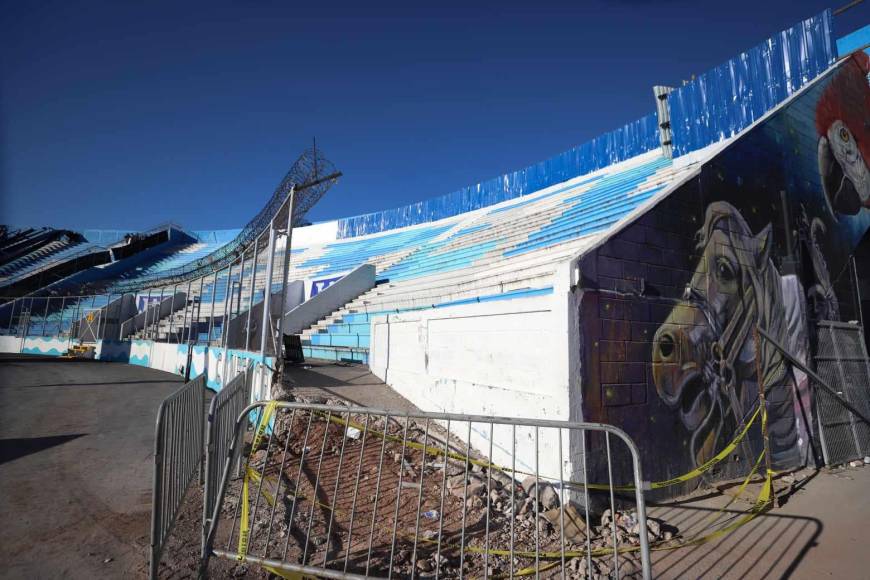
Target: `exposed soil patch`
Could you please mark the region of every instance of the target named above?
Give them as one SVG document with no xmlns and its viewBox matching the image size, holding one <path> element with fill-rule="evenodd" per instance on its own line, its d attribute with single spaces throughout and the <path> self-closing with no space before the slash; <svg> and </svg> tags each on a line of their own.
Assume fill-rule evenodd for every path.
<svg viewBox="0 0 870 580">
<path fill-rule="evenodd" d="M 633 512 L 606 513 L 592 516 L 593 526 L 587 526 L 585 510 L 567 501 L 544 479 L 515 480 L 501 470 L 477 464 L 474 454 L 467 461 L 458 457 L 467 453 L 461 441 L 445 443 L 446 435 L 434 422 L 429 427 L 399 418 L 386 424 L 384 418 L 325 414 L 314 411 L 278 411 L 275 432 L 264 437 L 253 454 L 246 443 L 244 458 L 250 458 L 248 485 L 249 524 L 247 555 L 374 576 L 419 577 L 497 576 L 516 574 L 560 575 L 563 563 L 571 577 L 608 577 L 618 564 L 621 577 L 639 576 L 639 525 Z M 214 547 L 236 554 L 240 544 L 243 478 L 231 480 L 222 507 Z M 249 577 L 267 575 L 257 565 L 212 558 L 210 573 Z M 169 558 L 177 572 L 196 568 L 184 560 L 186 547 L 169 547 Z M 648 539 L 656 541 L 673 536 L 675 531 L 652 521 Z M 590 573 L 584 553 L 592 552 Z M 614 559 L 612 547 L 615 542 L 620 552 Z"/>
</svg>

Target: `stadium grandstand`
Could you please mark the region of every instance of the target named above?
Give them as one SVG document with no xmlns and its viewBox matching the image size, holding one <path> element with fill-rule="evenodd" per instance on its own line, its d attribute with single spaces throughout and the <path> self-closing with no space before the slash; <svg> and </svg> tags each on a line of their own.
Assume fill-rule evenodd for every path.
<svg viewBox="0 0 870 580">
<path fill-rule="evenodd" d="M 826 402 L 820 404 L 803 366 L 822 361 L 823 329 L 861 329 L 858 360 L 868 363 L 863 329 L 870 307 L 870 113 L 870 25 L 848 33 L 837 31 L 837 18 L 829 9 L 770 37 L 680 86 L 648 87 L 651 113 L 554 157 L 458 191 L 398 208 L 302 226 L 307 212 L 342 176 L 318 148 L 304 151 L 258 214 L 240 229 L 201 232 L 166 223 L 144 232 L 86 231 L 4 227 L 0 235 L 0 351 L 129 362 L 193 377 L 202 376 L 218 391 L 243 369 L 254 368 L 253 400 L 267 399 L 282 367 L 307 359 L 368 366 L 375 375 L 423 411 L 608 423 L 622 428 L 638 445 L 647 479 L 663 482 L 708 465 L 742 431 L 741 451 L 703 475 L 708 483 L 747 473 L 762 444 L 758 423 L 749 429 L 760 380 L 768 391 L 771 429 L 770 469 L 784 469 L 870 455 L 870 432 L 851 425 L 846 456 L 831 441 L 845 436 Z M 840 389 L 861 413 L 870 410 L 866 376 L 861 390 Z M 690 492 L 698 482 L 680 480 L 658 497 Z M 493 440 L 477 432 L 468 434 L 476 448 L 493 450 Z M 569 454 L 579 466 L 587 443 L 571 440 Z M 554 460 L 540 465 L 541 471 L 554 470 Z M 511 445 L 496 438 L 496 452 Z"/>
</svg>

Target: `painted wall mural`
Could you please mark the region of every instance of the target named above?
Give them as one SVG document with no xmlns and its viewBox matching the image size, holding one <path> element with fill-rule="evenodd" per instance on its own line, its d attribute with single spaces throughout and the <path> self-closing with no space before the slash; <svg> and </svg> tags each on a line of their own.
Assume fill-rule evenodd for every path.
<svg viewBox="0 0 870 580">
<path fill-rule="evenodd" d="M 793 403 L 809 402 L 807 379 L 801 372 L 799 378 L 777 349 L 755 342 L 753 330 L 758 323 L 805 363 L 807 329 L 800 283 L 795 276 L 781 276 L 771 258 L 771 224 L 755 234 L 738 210 L 728 202 L 720 201 L 708 205 L 703 226 L 697 234 L 700 258 L 680 304 L 676 306 L 654 335 L 652 353 L 652 374 L 657 394 L 668 407 L 676 412 L 689 434 L 689 453 L 696 466 L 712 458 L 716 452 L 730 442 L 752 413 L 758 399 L 759 373 L 769 391 L 768 396 L 774 404 L 769 407 L 772 454 L 775 464 L 797 464 L 801 460 L 795 456 L 807 442 L 806 434 L 812 427 L 800 420 L 790 396 L 792 392 L 800 393 Z"/>
<path fill-rule="evenodd" d="M 867 117 L 870 106 L 870 92 L 867 88 L 870 71 L 870 56 L 863 52 L 858 52 L 852 57 L 853 65 L 844 67 L 836 73 L 819 100 L 816 111 L 816 127 L 819 134 L 818 153 L 819 169 L 826 201 L 832 214 L 855 215 L 864 208 L 870 210 L 870 141 L 861 137 L 867 130 Z M 863 107 L 853 106 L 852 98 L 861 92 L 865 93 Z"/>
<path fill-rule="evenodd" d="M 690 471 L 709 460 L 737 436 L 757 408 L 760 376 L 766 387 L 773 469 L 801 466 L 818 456 L 814 441 L 813 402 L 807 377 L 765 341 L 754 338 L 756 325 L 766 330 L 799 361 L 810 361 L 816 320 L 854 320 L 858 318 L 851 259 L 862 240 L 870 244 L 870 83 L 870 58 L 858 52 L 703 165 L 696 176 L 581 259 L 580 312 L 584 419 L 619 424 L 640 444 L 646 477 L 655 480 L 668 479 Z M 757 421 L 730 456 L 701 479 L 730 478 L 748 471 L 763 447 Z M 666 491 L 675 495 L 699 484 L 695 480 L 687 486 Z"/>
</svg>

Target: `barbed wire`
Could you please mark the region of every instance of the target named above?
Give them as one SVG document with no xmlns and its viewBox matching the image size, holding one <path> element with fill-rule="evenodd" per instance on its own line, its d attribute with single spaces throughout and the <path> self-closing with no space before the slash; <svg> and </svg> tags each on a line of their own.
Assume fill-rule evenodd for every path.
<svg viewBox="0 0 870 580">
<path fill-rule="evenodd" d="M 284 207 L 295 186 L 293 222 L 294 227 L 301 225 L 306 214 L 323 196 L 341 175 L 320 150 L 313 147 L 304 151 L 295 161 L 266 204 L 254 218 L 247 223 L 235 239 L 209 254 L 190 263 L 165 271 L 135 278 L 117 285 L 113 288 L 113 292 L 126 292 L 184 282 L 214 273 L 238 259 L 268 227 L 274 218 L 282 231 L 286 228 L 286 217 L 289 207 Z"/>
</svg>

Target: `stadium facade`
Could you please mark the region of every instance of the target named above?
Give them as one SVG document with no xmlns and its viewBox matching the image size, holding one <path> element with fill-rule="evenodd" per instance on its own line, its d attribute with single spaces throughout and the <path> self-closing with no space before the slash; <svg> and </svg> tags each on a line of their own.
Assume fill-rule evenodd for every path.
<svg viewBox="0 0 870 580">
<path fill-rule="evenodd" d="M 772 468 L 781 470 L 834 458 L 833 437 L 852 438 L 858 452 L 870 454 L 870 434 L 853 424 L 837 427 L 826 414 L 802 365 L 813 367 L 824 357 L 822 330 L 842 326 L 862 329 L 870 308 L 870 205 L 870 26 L 836 40 L 830 10 L 780 33 L 678 88 L 656 87 L 653 113 L 551 159 L 448 195 L 385 211 L 301 227 L 301 192 L 285 188 L 242 230 L 191 232 L 171 223 L 132 236 L 110 231 L 71 232 L 48 229 L 6 229 L 0 271 L 0 351 L 55 355 L 91 351 L 95 357 L 206 377 L 216 390 L 243 367 L 256 366 L 255 398 L 267 398 L 283 335 L 299 335 L 305 357 L 362 364 L 423 410 L 485 415 L 605 422 L 620 426 L 640 445 L 648 479 L 666 480 L 704 466 L 745 431 L 735 452 L 708 471 L 713 480 L 746 472 L 761 446 L 761 425 L 752 423 L 763 382 L 770 418 Z M 316 152 L 307 157 L 291 185 L 337 175 Z M 569 474 L 584 460 L 585 442 L 567 441 Z M 486 432 L 471 438 L 481 450 L 490 448 Z M 851 402 L 870 409 L 867 388 Z M 759 335 L 760 330 L 788 351 L 788 358 Z M 542 473 L 558 468 L 544 461 Z"/>
</svg>

